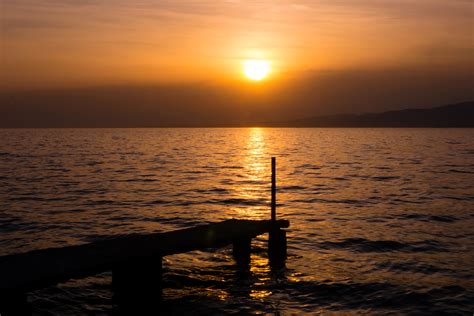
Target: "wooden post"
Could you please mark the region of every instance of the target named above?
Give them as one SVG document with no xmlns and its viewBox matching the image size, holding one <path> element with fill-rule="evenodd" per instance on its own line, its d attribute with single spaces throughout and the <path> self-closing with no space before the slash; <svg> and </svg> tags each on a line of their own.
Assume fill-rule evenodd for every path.
<svg viewBox="0 0 474 316">
<path fill-rule="evenodd" d="M 112 273 L 112 285 L 114 292 L 114 299 L 119 307 L 125 310 L 135 310 L 147 306 L 151 306 L 162 298 L 162 256 L 156 256 L 151 258 L 134 258 L 127 262 L 113 268 Z"/>
<path fill-rule="evenodd" d="M 276 158 L 272 156 L 271 161 L 271 219 L 272 221 L 276 221 Z"/>
<path fill-rule="evenodd" d="M 280 268 L 284 267 L 287 255 L 287 250 L 286 231 L 282 230 L 274 224 L 269 233 L 268 246 L 268 250 L 269 262 L 272 267 L 276 268 Z M 276 158 L 272 156 L 271 161 L 271 219 L 272 223 L 276 223 Z"/>
<path fill-rule="evenodd" d="M 241 268 L 246 268 L 249 266 L 251 259 L 251 239 L 249 236 L 248 238 L 244 238 L 237 240 L 233 242 L 233 256 L 236 261 L 237 265 Z"/>
</svg>

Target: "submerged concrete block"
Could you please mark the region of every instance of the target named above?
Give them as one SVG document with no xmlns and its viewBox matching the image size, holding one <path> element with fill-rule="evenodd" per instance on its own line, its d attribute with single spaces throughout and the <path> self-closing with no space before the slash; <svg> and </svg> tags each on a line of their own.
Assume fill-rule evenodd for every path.
<svg viewBox="0 0 474 316">
<path fill-rule="evenodd" d="M 272 267 L 276 268 L 280 268 L 285 267 L 286 260 L 287 256 L 287 244 L 286 231 L 278 228 L 270 230 L 269 234 L 268 245 L 268 252 L 269 262 Z"/>
</svg>

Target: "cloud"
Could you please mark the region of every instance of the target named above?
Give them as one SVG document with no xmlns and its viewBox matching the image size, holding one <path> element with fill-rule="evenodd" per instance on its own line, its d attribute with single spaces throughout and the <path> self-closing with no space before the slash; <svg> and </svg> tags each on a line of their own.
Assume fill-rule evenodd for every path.
<svg viewBox="0 0 474 316">
<path fill-rule="evenodd" d="M 146 82 L 151 83 L 162 81 L 218 80 L 235 76 L 238 60 L 247 58 L 255 52 L 272 60 L 279 73 L 302 72 L 312 69 L 332 69 L 336 70 L 402 68 L 424 65 L 450 65 L 463 63 L 465 67 L 472 67 L 469 56 L 473 51 L 472 26 L 473 5 L 471 1 L 455 0 L 398 0 L 253 0 L 228 1 L 204 0 L 139 0 L 135 1 L 117 0 L 3 0 L 0 35 L 2 39 L 2 72 L 0 76 L 4 87 L 43 87 Z"/>
</svg>

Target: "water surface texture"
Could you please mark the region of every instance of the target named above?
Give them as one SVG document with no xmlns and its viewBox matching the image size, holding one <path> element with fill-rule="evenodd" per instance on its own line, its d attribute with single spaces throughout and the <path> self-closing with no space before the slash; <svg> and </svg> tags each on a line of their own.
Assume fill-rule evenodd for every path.
<svg viewBox="0 0 474 316">
<path fill-rule="evenodd" d="M 270 156 L 277 156 L 278 184 L 278 217 L 290 220 L 287 270 L 271 272 L 267 264 L 266 235 L 254 240 L 251 273 L 244 277 L 237 275 L 230 248 L 165 257 L 163 302 L 157 304 L 164 313 L 265 313 L 298 314 L 306 313 L 381 314 L 402 313 L 425 314 L 439 313 L 473 315 L 474 302 L 474 129 L 70 129 L 0 130 L 0 254 L 5 255 L 43 248 L 80 244 L 124 234 L 166 231 L 229 218 L 252 219 L 268 219 L 270 196 Z M 35 313 L 61 315 L 114 313 L 117 309 L 112 298 L 111 273 L 69 282 L 32 293 L 30 299 Z"/>
</svg>

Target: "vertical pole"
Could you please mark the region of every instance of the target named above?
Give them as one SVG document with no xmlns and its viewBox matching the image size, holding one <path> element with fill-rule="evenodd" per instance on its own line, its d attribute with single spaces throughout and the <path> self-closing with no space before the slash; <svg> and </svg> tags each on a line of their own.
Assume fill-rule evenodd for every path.
<svg viewBox="0 0 474 316">
<path fill-rule="evenodd" d="M 272 170 L 271 179 L 272 184 L 271 187 L 271 220 L 273 224 L 269 232 L 268 247 L 269 263 L 272 268 L 280 269 L 285 267 L 285 261 L 287 256 L 286 231 L 280 229 L 276 224 L 276 158 L 272 156 L 271 161 L 271 166 Z"/>
<path fill-rule="evenodd" d="M 271 188 L 271 219 L 272 221 L 276 221 L 276 158 L 272 156 L 271 161 Z"/>
</svg>

